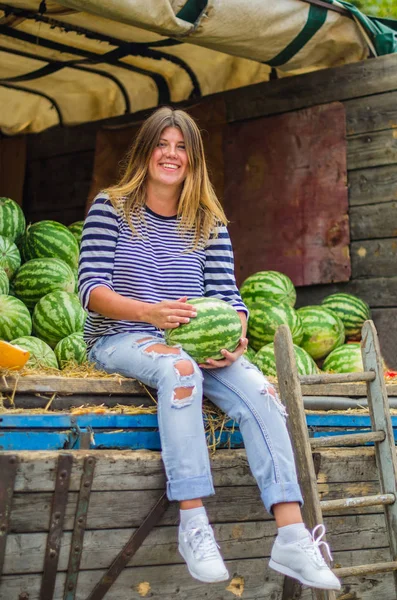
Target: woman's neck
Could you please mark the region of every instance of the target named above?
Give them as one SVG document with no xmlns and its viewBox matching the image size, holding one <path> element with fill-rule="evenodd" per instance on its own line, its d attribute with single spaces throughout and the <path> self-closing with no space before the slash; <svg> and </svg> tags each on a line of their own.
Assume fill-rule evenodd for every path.
<svg viewBox="0 0 397 600">
<path fill-rule="evenodd" d="M 181 188 L 175 189 L 174 187 L 157 185 L 153 182 L 148 182 L 146 193 L 146 205 L 154 212 L 163 216 L 172 216 L 176 214 Z"/>
</svg>

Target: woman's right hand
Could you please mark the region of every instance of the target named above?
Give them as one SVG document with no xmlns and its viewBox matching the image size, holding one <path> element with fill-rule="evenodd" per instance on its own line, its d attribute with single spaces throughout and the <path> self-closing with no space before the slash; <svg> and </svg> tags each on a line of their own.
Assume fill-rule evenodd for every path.
<svg viewBox="0 0 397 600">
<path fill-rule="evenodd" d="M 186 296 L 174 301 L 165 300 L 155 304 L 148 304 L 147 308 L 145 321 L 160 329 L 170 329 L 178 327 L 180 324 L 187 323 L 198 314 L 196 310 L 192 305 L 187 304 L 187 298 Z"/>
</svg>

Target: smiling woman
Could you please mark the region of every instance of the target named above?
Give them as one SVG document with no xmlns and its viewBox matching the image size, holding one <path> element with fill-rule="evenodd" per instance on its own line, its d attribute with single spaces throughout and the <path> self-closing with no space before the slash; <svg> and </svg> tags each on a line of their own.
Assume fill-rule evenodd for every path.
<svg viewBox="0 0 397 600">
<path fill-rule="evenodd" d="M 285 411 L 274 389 L 258 369 L 243 357 L 246 347 L 247 310 L 236 287 L 232 246 L 226 226 L 227 220 L 209 180 L 200 132 L 194 120 L 185 112 L 165 107 L 152 114 L 143 124 L 130 150 L 125 172 L 119 183 L 97 197 L 85 221 L 80 255 L 79 290 L 83 306 L 89 310 L 85 331 L 90 360 L 102 369 L 134 378 L 158 390 L 158 422 L 167 481 L 167 498 L 180 502 L 179 550 L 192 576 L 203 582 L 225 581 L 229 575 L 214 538 L 202 500 L 214 492 L 202 415 L 202 393 L 239 424 L 252 471 L 259 485 L 264 506 L 275 518 L 280 531 L 272 552 L 272 568 L 315 588 L 340 589 L 340 583 L 327 566 L 318 550 L 319 544 L 303 525 L 300 509 L 302 498 L 297 479 L 292 450 L 285 421 Z M 237 320 L 237 339 L 233 338 L 233 347 L 217 349 L 219 353 L 193 357 L 180 346 L 169 346 L 165 333 L 197 317 L 198 305 L 187 300 L 202 298 L 225 301 Z M 205 328 L 210 337 L 217 322 L 213 319 Z"/>
</svg>

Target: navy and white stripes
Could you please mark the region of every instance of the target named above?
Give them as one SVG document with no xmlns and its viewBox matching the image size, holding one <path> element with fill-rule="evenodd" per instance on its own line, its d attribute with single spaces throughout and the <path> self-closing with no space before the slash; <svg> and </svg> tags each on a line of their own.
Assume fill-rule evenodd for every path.
<svg viewBox="0 0 397 600">
<path fill-rule="evenodd" d="M 104 286 L 126 297 L 154 304 L 163 300 L 176 300 L 184 295 L 192 298 L 211 296 L 227 301 L 238 310 L 248 312 L 242 301 L 235 283 L 233 253 L 227 227 L 219 227 L 218 237 L 210 239 L 205 248 L 191 251 L 193 232 L 184 233 L 178 228 L 179 220 L 175 217 L 162 217 L 145 208 L 144 219 L 133 221 L 137 232 L 133 234 L 126 220 L 115 210 L 105 195 L 101 194 L 95 200 L 87 216 L 83 231 L 79 270 L 79 295 L 84 308 L 88 306 L 90 294 L 95 287 Z M 89 349 L 100 336 L 126 332 L 160 332 L 152 324 L 132 321 L 117 321 L 88 310 L 88 316 L 85 327 L 85 337 Z"/>
</svg>

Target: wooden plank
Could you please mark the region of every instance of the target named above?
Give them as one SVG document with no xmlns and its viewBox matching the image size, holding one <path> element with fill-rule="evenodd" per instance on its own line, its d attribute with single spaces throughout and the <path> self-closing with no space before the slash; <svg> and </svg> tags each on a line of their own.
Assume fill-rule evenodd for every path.
<svg viewBox="0 0 397 600">
<path fill-rule="evenodd" d="M 108 600 L 141 600 L 145 596 L 155 600 L 179 600 L 188 598 L 192 600 L 200 600 L 205 596 L 206 600 L 230 600 L 234 597 L 241 597 L 245 600 L 281 600 L 282 576 L 268 568 L 268 560 L 264 558 L 226 561 L 233 580 L 217 584 L 206 585 L 192 578 L 183 564 L 147 567 L 127 567 L 108 594 Z M 369 578 L 347 578 L 341 596 L 352 590 L 353 595 L 344 600 L 360 600 L 389 599 L 393 598 L 393 589 L 389 574 L 374 575 Z M 0 589 L 0 600 L 19 599 L 21 594 L 29 594 L 29 600 L 39 600 L 38 595 L 40 576 L 36 574 L 22 576 L 18 575 L 6 576 Z M 334 553 L 335 563 L 347 566 L 361 561 L 366 563 L 388 561 L 386 549 L 375 549 L 356 552 L 347 551 Z M 103 573 L 103 570 L 81 571 L 79 577 L 78 598 L 86 598 Z M 63 600 L 64 573 L 58 574 L 54 600 Z M 303 591 L 301 598 L 305 600 L 312 600 L 312 590 L 308 588 Z"/>
<path fill-rule="evenodd" d="M 261 556 L 269 556 L 276 532 L 276 525 L 273 519 L 268 521 L 248 522 L 213 523 L 216 538 L 221 548 L 225 560 L 257 558 L 259 545 Z M 357 550 L 387 547 L 387 537 L 382 514 L 372 515 L 329 516 L 326 520 L 329 542 L 334 551 Z M 91 530 L 86 532 L 80 570 L 106 568 L 125 545 L 130 537 L 137 529 L 132 527 L 123 529 Z M 4 575 L 18 573 L 23 574 L 40 572 L 42 567 L 43 553 L 46 537 L 44 532 L 31 534 L 9 534 L 7 545 L 7 554 L 4 566 Z M 136 566 L 170 565 L 182 562 L 178 550 L 178 526 L 155 527 L 134 556 L 127 564 Z M 67 571 L 72 535 L 69 531 L 63 535 L 58 567 L 58 571 Z M 359 528 L 360 536 L 356 535 Z"/>
<path fill-rule="evenodd" d="M 371 60 L 332 68 L 324 69 L 315 72 L 258 84 L 230 91 L 225 94 L 228 122 L 282 113 L 320 104 L 346 100 L 385 92 L 397 89 L 397 55 L 390 55 Z"/>
<path fill-rule="evenodd" d="M 153 505 L 159 495 L 159 490 L 118 490 L 94 492 L 91 495 L 87 524 L 87 529 L 138 527 L 147 513 L 147 506 Z M 324 500 L 335 500 L 343 492 L 347 494 L 354 493 L 361 497 L 371 490 L 376 493 L 379 487 L 375 479 L 376 475 L 375 462 L 373 455 L 370 460 L 351 460 L 352 464 L 347 460 L 327 464 L 327 460 L 323 459 L 318 477 L 320 494 Z M 205 502 L 210 520 L 214 522 L 223 522 L 261 520 L 268 520 L 272 518 L 265 512 L 257 486 L 252 481 L 252 485 L 243 486 L 235 485 L 231 487 L 216 487 L 216 495 L 206 498 Z M 51 492 L 36 492 L 32 493 L 15 493 L 10 528 L 15 533 L 48 532 Z M 69 492 L 64 527 L 65 532 L 72 530 L 77 500 L 76 492 Z M 172 504 L 161 521 L 161 525 L 173 525 L 178 523 L 179 516 L 177 504 Z M 341 510 L 341 514 L 349 514 L 349 511 Z M 377 512 L 382 512 L 380 508 Z"/>
<path fill-rule="evenodd" d="M 387 239 L 365 240 L 351 243 L 352 275 L 353 278 L 370 278 L 374 273 L 379 277 L 394 277 L 396 272 L 395 266 L 397 258 L 397 238 L 385 238 Z"/>
<path fill-rule="evenodd" d="M 374 574 L 379 573 L 384 573 L 397 570 L 397 561 L 392 562 L 386 562 L 375 564 L 363 565 L 359 566 L 336 569 L 336 574 L 340 577 L 346 577 L 351 576 L 360 577 L 364 575 Z"/>
<path fill-rule="evenodd" d="M 397 129 L 391 129 L 377 132 L 362 134 L 348 138 L 347 149 L 347 165 L 348 171 L 371 167 L 376 167 L 384 165 L 397 164 Z"/>
<path fill-rule="evenodd" d="M 22 206 L 23 202 L 23 197 L 26 163 L 26 136 L 17 135 L 10 137 L 2 137 L 0 140 L 0 168 L 1 196 L 6 197 L 10 197 Z"/>
<path fill-rule="evenodd" d="M 359 446 L 369 442 L 382 441 L 385 437 L 384 432 L 371 432 L 369 433 L 363 433 L 340 435 L 330 437 L 330 436 L 311 439 L 310 444 L 312 449 L 321 447 L 340 446 Z"/>
<path fill-rule="evenodd" d="M 55 392 L 61 394 L 81 394 L 102 395 L 106 394 L 131 395 L 142 395 L 143 387 L 137 380 L 122 378 L 118 379 L 113 377 L 93 378 L 64 378 L 56 376 L 41 377 L 31 376 L 22 377 L 6 376 L 0 377 L 0 393 L 11 393 L 15 390 L 19 392 L 30 393 L 40 393 L 40 392 L 53 394 Z"/>
<path fill-rule="evenodd" d="M 333 293 L 340 292 L 351 293 L 360 297 L 368 303 L 372 308 L 381 307 L 395 307 L 397 294 L 397 276 L 385 277 L 371 277 L 364 279 L 359 279 L 352 280 L 347 283 L 332 284 L 313 286 L 301 287 L 297 289 L 297 307 L 312 304 L 319 304 L 323 298 Z"/>
<path fill-rule="evenodd" d="M 350 207 L 364 205 L 368 204 L 389 202 L 397 199 L 397 170 L 395 165 L 389 165 L 368 169 L 360 169 L 348 172 L 349 198 L 349 203 Z"/>
<path fill-rule="evenodd" d="M 312 528 L 318 524 L 322 523 L 322 517 L 317 490 L 317 482 L 308 435 L 299 380 L 293 348 L 291 332 L 287 326 L 283 325 L 278 328 L 275 338 L 275 352 L 280 395 L 286 405 L 289 416 L 288 423 L 298 476 L 304 501 L 303 512 L 304 520 L 308 527 Z"/>
<path fill-rule="evenodd" d="M 397 90 L 391 92 L 383 93 L 347 101 L 344 104 L 346 112 L 346 130 L 348 135 L 359 134 L 378 131 L 380 130 L 397 128 Z"/>
<path fill-rule="evenodd" d="M 118 451 L 96 450 L 95 455 L 97 461 L 93 486 L 93 491 L 130 490 L 156 490 L 163 489 L 165 483 L 163 466 L 160 453 L 145 450 L 133 451 Z M 374 465 L 374 453 L 373 448 L 319 450 L 315 452 L 316 460 L 320 460 L 319 471 L 319 482 L 324 483 L 330 481 L 345 482 L 344 474 L 353 481 L 368 481 L 376 477 L 372 465 Z M 15 484 L 15 492 L 51 492 L 54 488 L 56 460 L 59 452 L 53 451 L 41 451 L 29 452 L 20 451 L 18 455 L 19 464 Z M 215 487 L 242 486 L 254 486 L 255 482 L 250 472 L 244 449 L 218 450 L 211 458 L 211 468 Z M 78 491 L 86 451 L 72 451 L 73 463 L 70 486 L 70 491 Z M 373 494 L 368 489 L 364 495 Z M 13 453 L 2 453 L 9 456 Z M 342 460 L 343 468 L 339 467 Z"/>
<path fill-rule="evenodd" d="M 277 331 L 274 340 L 277 376 L 281 398 L 285 401 L 287 410 L 289 415 L 288 424 L 296 466 L 297 475 L 304 503 L 302 509 L 303 520 L 307 527 L 311 529 L 323 523 L 323 519 L 317 487 L 317 481 L 307 429 L 301 390 L 294 352 L 291 332 L 287 325 L 281 325 Z M 317 600 L 336 600 L 335 591 L 315 589 L 312 593 Z M 330 565 L 330 558 L 325 556 L 326 563 Z"/>
<path fill-rule="evenodd" d="M 119 404 L 141 406 L 153 406 L 153 400 L 147 395 L 143 396 L 101 395 L 88 395 L 74 394 L 69 396 L 56 396 L 51 403 L 51 410 L 66 410 L 88 404 L 94 408 L 99 405 L 105 404 L 109 408 L 114 407 Z M 21 393 L 16 393 L 11 404 L 10 400 L 11 394 L 2 397 L 5 408 L 10 408 L 13 406 L 18 409 L 30 409 L 45 408 L 53 394 L 46 394 L 38 392 L 37 395 Z"/>
<path fill-rule="evenodd" d="M 397 235 L 397 202 L 390 202 L 354 207 L 350 207 L 350 215 L 351 237 L 352 241 L 396 237 Z"/>
<path fill-rule="evenodd" d="M 225 135 L 225 206 L 230 222 L 230 231 L 234 246 L 236 278 L 240 282 L 255 271 L 274 269 L 287 274 L 297 286 L 348 280 L 350 275 L 348 210 L 346 179 L 346 152 L 344 110 L 339 102 L 289 114 L 232 124 L 227 127 Z M 316 206 L 316 218 L 308 222 L 307 215 L 311 214 L 313 202 Z"/>
<path fill-rule="evenodd" d="M 368 405 L 370 412 L 373 431 L 384 431 L 385 439 L 375 445 L 375 454 L 379 477 L 381 494 L 393 494 L 397 501 L 397 462 L 394 438 L 386 389 L 383 377 L 383 367 L 379 344 L 375 327 L 373 322 L 365 321 L 362 332 L 363 339 L 362 354 L 364 369 L 371 369 L 376 375 L 376 379 L 367 384 L 368 398 Z M 397 557 L 397 502 L 393 504 L 384 506 L 386 524 L 392 561 L 396 561 Z M 395 587 L 397 595 L 397 574 L 394 572 Z"/>
<path fill-rule="evenodd" d="M 374 380 L 374 373 L 369 371 L 365 372 L 355 373 L 324 373 L 316 375 L 308 375 L 300 376 L 299 379 L 302 385 L 310 385 L 321 384 L 326 385 L 334 383 L 338 383 L 342 384 L 347 383 L 356 383 L 366 381 L 366 382 Z"/>
</svg>

